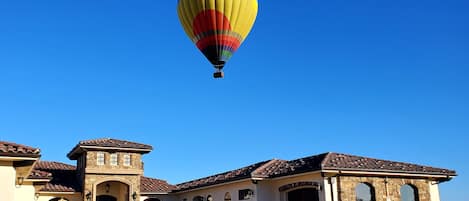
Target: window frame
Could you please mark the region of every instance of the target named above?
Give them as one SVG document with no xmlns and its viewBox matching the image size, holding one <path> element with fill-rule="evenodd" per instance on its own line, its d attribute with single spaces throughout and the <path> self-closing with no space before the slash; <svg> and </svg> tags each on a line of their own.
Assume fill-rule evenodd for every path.
<svg viewBox="0 0 469 201">
<path fill-rule="evenodd" d="M 132 165 L 131 160 L 132 162 L 131 155 L 129 154 L 124 154 L 123 159 L 123 165 L 126 166 L 130 166 Z"/>
<path fill-rule="evenodd" d="M 119 160 L 118 153 L 111 153 L 110 156 L 110 165 L 113 166 L 118 166 L 119 164 Z"/>
<path fill-rule="evenodd" d="M 106 164 L 105 161 L 105 153 L 103 152 L 97 152 L 96 159 L 96 163 L 98 166 L 102 166 Z"/>
</svg>

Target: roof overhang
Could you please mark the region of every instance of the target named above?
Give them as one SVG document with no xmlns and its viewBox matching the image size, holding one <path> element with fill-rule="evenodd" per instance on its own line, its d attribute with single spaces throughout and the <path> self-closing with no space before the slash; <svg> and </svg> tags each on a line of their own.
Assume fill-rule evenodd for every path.
<svg viewBox="0 0 469 201">
<path fill-rule="evenodd" d="M 427 178 L 433 178 L 439 180 L 449 180 L 453 178 L 453 177 L 458 175 L 446 174 L 427 173 L 417 172 L 407 172 L 391 171 L 387 171 L 365 170 L 322 170 L 321 172 L 325 173 L 329 173 L 341 175 L 360 175 L 377 176 L 381 176 L 402 177 L 406 177 Z"/>
<path fill-rule="evenodd" d="M 67 157 L 73 160 L 77 159 L 79 155 L 86 151 L 104 150 L 107 151 L 123 151 L 130 152 L 141 153 L 143 154 L 148 153 L 152 151 L 152 149 L 129 148 L 123 147 L 112 147 L 100 146 L 80 145 L 76 145 L 67 155 Z"/>
<path fill-rule="evenodd" d="M 39 159 L 40 155 L 28 155 L 10 154 L 0 154 L 0 161 L 34 161 Z"/>
</svg>

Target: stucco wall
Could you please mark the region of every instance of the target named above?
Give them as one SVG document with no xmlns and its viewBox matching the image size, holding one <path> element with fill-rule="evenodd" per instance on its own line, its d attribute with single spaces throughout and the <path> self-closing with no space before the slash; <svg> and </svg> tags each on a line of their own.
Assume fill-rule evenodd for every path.
<svg viewBox="0 0 469 201">
<path fill-rule="evenodd" d="M 35 190 L 35 189 L 32 183 L 30 182 L 25 182 L 23 185 L 15 187 L 15 201 L 23 201 L 34 200 Z"/>
<path fill-rule="evenodd" d="M 285 191 L 280 193 L 279 188 L 282 186 L 299 182 L 316 182 L 323 186 L 323 179 L 319 173 L 312 173 L 308 174 L 304 174 L 299 176 L 286 177 L 272 180 L 259 181 L 258 186 L 259 201 L 287 201 L 287 194 L 290 190 Z M 325 201 L 324 191 L 320 189 L 319 194 L 319 201 Z M 293 190 L 295 189 L 290 189 Z"/>
<path fill-rule="evenodd" d="M 143 195 L 140 197 L 140 201 L 144 201 L 149 198 L 156 198 L 160 200 L 161 201 L 179 201 L 177 197 L 178 196 L 170 195 Z"/>
<path fill-rule="evenodd" d="M 0 201 L 8 201 L 15 200 L 15 182 L 16 172 L 14 168 L 12 166 L 12 162 L 8 162 L 0 161 Z"/>
<path fill-rule="evenodd" d="M 224 196 L 228 191 L 231 195 L 231 201 L 239 201 L 238 191 L 242 189 L 250 189 L 255 190 L 254 195 L 251 199 L 243 201 L 257 201 L 257 194 L 256 185 L 254 184 L 249 180 L 245 181 L 239 182 L 236 183 L 226 184 L 225 185 L 212 187 L 205 189 L 190 192 L 182 193 L 178 193 L 176 198 L 178 201 L 182 201 L 183 199 L 187 199 L 187 201 L 192 201 L 195 196 L 202 196 L 206 199 L 208 195 L 212 196 L 214 201 L 224 201 Z"/>
<path fill-rule="evenodd" d="M 439 186 L 437 182 L 431 182 L 430 180 L 429 185 L 430 192 L 431 200 L 432 201 L 440 201 L 440 199 Z"/>
</svg>

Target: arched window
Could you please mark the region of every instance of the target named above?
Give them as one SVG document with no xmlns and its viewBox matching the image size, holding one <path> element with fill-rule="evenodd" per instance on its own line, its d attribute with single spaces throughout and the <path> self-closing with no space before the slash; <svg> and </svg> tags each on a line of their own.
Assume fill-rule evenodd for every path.
<svg viewBox="0 0 469 201">
<path fill-rule="evenodd" d="M 418 195 L 418 189 L 414 186 L 407 184 L 406 184 L 402 186 L 401 185 L 400 192 L 401 201 L 417 201 L 419 200 Z"/>
<path fill-rule="evenodd" d="M 160 199 L 154 198 L 149 198 L 147 199 L 143 200 L 145 201 L 160 201 Z"/>
<path fill-rule="evenodd" d="M 355 192 L 356 190 L 356 201 L 375 201 L 375 191 L 372 185 L 367 183 L 359 183 L 356 187 Z"/>
<path fill-rule="evenodd" d="M 228 192 L 226 192 L 224 197 L 224 201 L 231 201 L 231 194 Z"/>
<path fill-rule="evenodd" d="M 68 200 L 64 198 L 60 198 L 56 197 L 56 198 L 51 199 L 48 201 L 68 201 Z"/>
</svg>

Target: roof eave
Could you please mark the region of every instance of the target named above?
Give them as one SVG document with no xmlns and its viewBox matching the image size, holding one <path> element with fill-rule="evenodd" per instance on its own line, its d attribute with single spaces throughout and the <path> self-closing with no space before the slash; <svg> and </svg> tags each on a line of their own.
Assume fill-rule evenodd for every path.
<svg viewBox="0 0 469 201">
<path fill-rule="evenodd" d="M 428 172 L 408 171 L 385 170 L 367 169 L 342 168 L 327 168 L 322 170 L 322 172 L 328 172 L 352 174 L 368 174 L 387 175 L 391 175 L 400 176 L 398 175 L 415 176 L 432 177 L 439 178 L 444 178 L 457 176 L 457 174 L 445 173 Z"/>
</svg>

